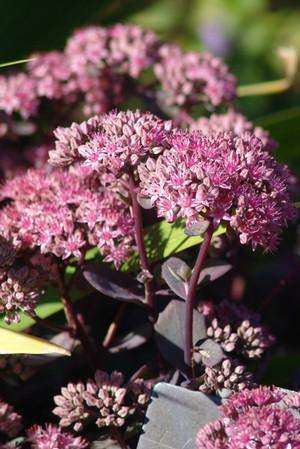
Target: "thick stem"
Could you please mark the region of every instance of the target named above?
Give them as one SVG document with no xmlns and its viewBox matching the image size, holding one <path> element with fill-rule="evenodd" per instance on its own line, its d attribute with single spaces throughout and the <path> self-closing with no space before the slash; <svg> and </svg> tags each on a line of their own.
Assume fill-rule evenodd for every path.
<svg viewBox="0 0 300 449">
<path fill-rule="evenodd" d="M 151 279 L 150 266 L 147 255 L 144 241 L 143 230 L 142 214 L 141 207 L 137 200 L 136 190 L 136 186 L 133 175 L 129 173 L 129 189 L 131 197 L 132 205 L 132 210 L 134 222 L 135 237 L 139 255 L 141 268 L 145 272 L 145 276 L 149 275 L 149 278 L 145 280 L 145 295 L 146 303 L 149 309 L 150 315 L 150 319 L 154 322 L 156 313 L 155 314 L 154 293 L 154 285 L 152 277 Z"/>
<path fill-rule="evenodd" d="M 192 365 L 193 334 L 193 317 L 194 303 L 199 276 L 203 267 L 204 262 L 206 258 L 213 234 L 214 230 L 212 223 L 211 223 L 205 233 L 203 242 L 200 247 L 197 259 L 189 282 L 189 285 L 186 303 L 185 330 L 185 351 L 184 355 L 186 364 L 191 367 Z"/>
<path fill-rule="evenodd" d="M 108 348 L 112 343 L 116 335 L 121 321 L 124 315 L 127 305 L 126 303 L 123 303 L 119 308 L 111 324 L 110 325 L 106 335 L 103 341 L 102 345 L 104 348 Z"/>
</svg>

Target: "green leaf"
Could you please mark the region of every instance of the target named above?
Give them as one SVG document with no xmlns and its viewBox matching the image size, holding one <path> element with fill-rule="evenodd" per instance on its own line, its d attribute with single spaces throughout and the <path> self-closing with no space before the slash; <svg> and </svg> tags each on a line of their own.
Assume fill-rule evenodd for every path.
<svg viewBox="0 0 300 449">
<path fill-rule="evenodd" d="M 147 231 L 145 235 L 145 243 L 149 259 L 151 263 L 163 259 L 199 244 L 203 241 L 203 236 L 187 236 L 185 233 L 185 228 L 182 222 L 178 221 L 174 223 L 169 223 L 165 221 L 162 221 L 147 228 Z M 126 271 L 129 270 L 133 270 L 138 268 L 138 256 L 137 254 L 122 266 L 122 270 Z M 226 228 L 223 226 L 219 226 L 215 232 L 214 237 L 222 234 L 226 232 Z"/>
<path fill-rule="evenodd" d="M 7 354 L 53 354 L 70 355 L 70 352 L 64 348 L 48 341 L 31 335 L 20 333 L 7 329 L 0 327 L 0 355 Z"/>
<path fill-rule="evenodd" d="M 292 108 L 290 109 L 284 110 L 274 114 L 267 116 L 256 121 L 256 124 L 266 129 L 270 132 L 271 137 L 275 139 L 279 144 L 279 148 L 275 152 L 275 156 L 280 162 L 289 164 L 290 168 L 297 174 L 300 175 L 300 153 L 299 149 L 300 133 L 300 108 Z"/>
</svg>

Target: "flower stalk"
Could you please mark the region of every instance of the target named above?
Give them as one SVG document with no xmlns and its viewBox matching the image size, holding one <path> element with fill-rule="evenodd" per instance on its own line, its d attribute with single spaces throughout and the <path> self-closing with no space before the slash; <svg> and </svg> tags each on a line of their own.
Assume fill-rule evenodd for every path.
<svg viewBox="0 0 300 449">
<path fill-rule="evenodd" d="M 204 240 L 200 247 L 196 262 L 189 282 L 188 292 L 187 296 L 186 305 L 185 328 L 185 349 L 184 354 L 185 362 L 190 368 L 192 365 L 193 333 L 193 317 L 194 303 L 198 281 L 204 263 L 206 258 L 213 234 L 215 228 L 211 222 L 204 235 Z"/>
<path fill-rule="evenodd" d="M 155 311 L 154 294 L 154 285 L 152 277 L 150 270 L 150 266 L 146 251 L 143 233 L 142 212 L 141 207 L 137 200 L 136 187 L 135 181 L 132 172 L 129 175 L 129 190 L 131 198 L 132 204 L 132 211 L 134 222 L 134 227 L 135 237 L 139 255 L 141 268 L 144 273 L 146 278 L 144 282 L 145 288 L 145 298 L 149 311 L 149 316 L 151 321 L 155 321 L 155 317 L 156 313 Z"/>
</svg>

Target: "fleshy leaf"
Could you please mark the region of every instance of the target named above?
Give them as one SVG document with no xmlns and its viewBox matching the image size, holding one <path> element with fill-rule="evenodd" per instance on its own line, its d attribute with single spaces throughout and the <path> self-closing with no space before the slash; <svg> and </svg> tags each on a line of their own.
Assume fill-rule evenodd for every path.
<svg viewBox="0 0 300 449">
<path fill-rule="evenodd" d="M 90 262 L 83 267 L 83 275 L 89 284 L 104 295 L 118 300 L 130 302 L 143 302 L 144 297 L 142 285 L 135 279 L 127 273 L 119 272 L 115 270 L 111 270 L 107 264 L 94 263 Z"/>
<path fill-rule="evenodd" d="M 208 338 L 196 346 L 197 350 L 194 354 L 194 359 L 196 363 L 202 363 L 207 366 L 211 368 L 218 364 L 223 360 L 224 356 L 223 350 L 220 345 L 213 340 Z"/>
<path fill-rule="evenodd" d="M 109 347 L 109 352 L 115 354 L 113 353 L 118 353 L 122 351 L 134 349 L 146 343 L 151 337 L 153 332 L 152 329 L 152 325 L 148 322 L 138 327 L 131 332 L 122 337 L 115 339 L 113 345 Z"/>
<path fill-rule="evenodd" d="M 65 356 L 70 355 L 70 352 L 64 348 L 48 341 L 28 334 L 20 333 L 7 329 L 0 327 L 0 354 L 60 354 Z"/>
<path fill-rule="evenodd" d="M 160 350 L 164 358 L 173 366 L 183 371 L 185 371 L 187 367 L 184 361 L 184 344 L 185 340 L 184 333 L 185 309 L 185 302 L 175 299 L 170 301 L 166 307 L 159 315 L 159 317 L 155 325 L 155 336 Z M 206 339 L 207 335 L 206 330 L 205 317 L 196 310 L 194 310 L 193 323 L 194 332 L 193 341 L 195 346 L 200 340 Z"/>
<path fill-rule="evenodd" d="M 154 387 L 150 404 L 147 411 L 145 423 L 137 448 L 138 449 L 195 449 L 195 439 L 199 429 L 208 423 L 219 418 L 219 412 L 217 404 L 208 396 L 200 392 L 191 391 L 187 389 L 164 383 L 159 383 Z"/>
<path fill-rule="evenodd" d="M 216 280 L 220 277 L 224 275 L 229 271 L 231 270 L 232 266 L 232 265 L 224 261 L 216 260 L 211 260 L 206 263 L 204 268 L 202 270 L 199 277 L 198 284 L 206 282 L 212 282 Z"/>
<path fill-rule="evenodd" d="M 204 233 L 207 229 L 209 225 L 209 221 L 204 219 L 202 221 L 195 223 L 185 228 L 185 234 L 189 236 L 198 236 L 204 234 Z"/>
<path fill-rule="evenodd" d="M 170 257 L 162 266 L 162 276 L 172 291 L 178 296 L 184 299 L 186 299 L 188 287 L 188 281 L 191 273 L 191 269 L 189 267 L 185 262 L 180 259 L 175 257 Z"/>
</svg>

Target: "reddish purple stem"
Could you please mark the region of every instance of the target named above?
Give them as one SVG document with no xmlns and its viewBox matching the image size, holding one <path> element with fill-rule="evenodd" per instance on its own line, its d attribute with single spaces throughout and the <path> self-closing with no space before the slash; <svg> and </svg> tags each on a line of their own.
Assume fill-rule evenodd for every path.
<svg viewBox="0 0 300 449">
<path fill-rule="evenodd" d="M 185 349 L 184 354 L 185 362 L 190 368 L 192 365 L 193 334 L 193 317 L 194 303 L 198 281 L 210 245 L 214 230 L 212 223 L 211 223 L 205 233 L 203 242 L 200 247 L 196 262 L 190 279 L 186 304 L 185 329 Z"/>
<path fill-rule="evenodd" d="M 143 227 L 142 214 L 141 207 L 137 200 L 136 187 L 135 181 L 133 175 L 129 173 L 129 189 L 131 197 L 132 205 L 132 210 L 134 222 L 135 237 L 139 255 L 141 268 L 145 273 L 145 275 L 149 274 L 151 276 L 150 270 L 150 266 L 147 255 L 145 245 L 143 231 Z M 154 279 L 150 278 L 145 280 L 145 297 L 147 305 L 149 309 L 151 321 L 155 320 L 155 312 L 153 280 Z"/>
</svg>

